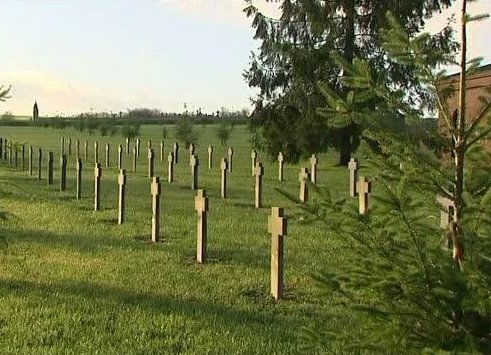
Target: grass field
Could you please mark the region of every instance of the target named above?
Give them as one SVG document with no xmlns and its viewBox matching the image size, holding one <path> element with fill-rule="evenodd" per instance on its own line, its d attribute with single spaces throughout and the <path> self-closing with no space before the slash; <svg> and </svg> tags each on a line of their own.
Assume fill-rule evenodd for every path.
<svg viewBox="0 0 491 355">
<path fill-rule="evenodd" d="M 0 249 L 0 352 L 20 354 L 51 353 L 75 354 L 230 353 L 254 354 L 258 353 L 281 354 L 298 352 L 301 346 L 300 329 L 308 324 L 320 327 L 329 322 L 331 315 L 344 312 L 312 281 L 311 274 L 335 263 L 349 262 L 349 257 L 341 253 L 324 226 L 302 224 L 298 217 L 298 208 L 274 189 L 280 188 L 297 196 L 299 166 L 286 166 L 284 183 L 277 182 L 277 162 L 269 160 L 259 151 L 259 159 L 265 166 L 263 209 L 254 209 L 254 180 L 251 175 L 249 132 L 245 126 L 235 126 L 229 143 L 234 148 L 233 171 L 229 176 L 227 200 L 220 199 L 220 180 L 219 159 L 225 156 L 227 148 L 220 146 L 213 126 L 195 126 L 200 135 L 195 149 L 200 159 L 199 186 L 206 189 L 210 199 L 208 261 L 205 265 L 196 264 L 196 213 L 194 209 L 194 192 L 190 188 L 189 158 L 186 147 L 181 147 L 174 184 L 167 183 L 167 156 L 174 142 L 172 127 L 166 140 L 164 162 L 160 163 L 159 148 L 162 129 L 158 126 L 141 126 L 142 152 L 139 159 L 137 174 L 131 173 L 131 156 L 124 156 L 123 163 L 128 172 L 126 222 L 117 226 L 117 144 L 125 144 L 120 136 L 106 137 L 84 135 L 71 129 L 61 130 L 26 127 L 2 127 L 0 136 L 35 147 L 35 162 L 38 146 L 43 149 L 43 177 L 40 181 L 0 160 L 0 210 L 7 213 L 0 230 L 6 242 Z M 277 303 L 269 296 L 270 236 L 267 231 L 267 218 L 271 206 L 284 207 L 290 221 L 285 246 L 285 299 Z M 162 180 L 161 215 L 162 242 L 155 244 L 150 243 L 151 221 L 150 181 L 146 175 L 146 140 L 151 138 L 156 152 L 156 173 Z M 335 167 L 334 155 L 320 155 L 318 179 L 320 185 L 328 186 L 338 195 L 348 195 L 348 169 Z M 83 200 L 75 200 L 75 138 L 89 141 L 89 163 L 84 164 Z M 93 140 L 99 141 L 99 156 L 103 167 L 101 211 L 93 212 Z M 59 156 L 61 136 L 72 138 L 72 154 L 69 158 L 67 191 L 59 192 Z M 46 157 L 49 150 L 55 153 L 55 185 L 46 186 Z M 207 144 L 215 146 L 213 171 L 207 170 Z M 104 168 L 104 143 L 111 143 L 111 168 Z"/>
</svg>

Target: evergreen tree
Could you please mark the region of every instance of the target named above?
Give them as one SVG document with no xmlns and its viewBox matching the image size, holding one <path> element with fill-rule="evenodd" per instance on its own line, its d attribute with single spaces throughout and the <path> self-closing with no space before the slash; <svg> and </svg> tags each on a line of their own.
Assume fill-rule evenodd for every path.
<svg viewBox="0 0 491 355">
<path fill-rule="evenodd" d="M 305 208 L 309 215 L 328 225 L 330 236 L 341 240 L 350 262 L 316 275 L 317 280 L 339 297 L 339 303 L 357 313 L 355 330 L 352 325 L 344 327 L 332 319 L 326 330 L 306 329 L 303 334 L 309 351 L 341 349 L 347 352 L 370 351 L 380 353 L 491 353 L 491 293 L 488 286 L 491 281 L 491 220 L 489 210 L 491 206 L 491 158 L 480 143 L 491 133 L 491 102 L 483 97 L 480 113 L 474 118 L 466 114 L 466 76 L 474 70 L 478 61 L 466 59 L 466 27 L 469 22 L 484 19 L 487 15 L 471 16 L 466 12 L 467 1 L 463 0 L 462 13 L 461 73 L 459 88 L 442 85 L 443 75 L 435 70 L 436 66 L 452 60 L 442 52 L 434 51 L 429 35 L 409 36 L 393 15 L 388 15 L 389 29 L 381 32 L 381 42 L 392 59 L 411 70 L 429 97 L 434 97 L 444 124 L 437 133 L 455 158 L 441 156 L 421 142 L 415 144 L 391 124 L 391 117 L 402 117 L 406 123 L 423 122 L 423 104 L 415 107 L 405 92 L 387 80 L 386 67 L 373 68 L 367 60 L 355 58 L 351 64 L 338 55 L 333 58 L 344 71 L 341 81 L 348 90 L 345 99 L 326 83 L 319 84 L 328 104 L 318 112 L 342 126 L 347 120 L 364 127 L 363 136 L 376 143 L 379 150 L 371 156 L 370 162 L 378 173 L 373 177 L 377 190 L 375 206 L 362 217 L 348 200 L 333 200 L 325 191 L 316 203 Z M 439 230 L 430 210 L 438 211 L 435 194 L 450 198 L 454 205 L 453 220 L 443 232 Z M 455 125 L 451 119 L 445 97 L 457 92 L 460 102 Z M 442 248 L 442 240 L 449 238 L 450 248 Z M 365 104 L 376 102 L 376 110 Z"/>
<path fill-rule="evenodd" d="M 258 54 L 252 53 L 250 67 L 244 74 L 249 86 L 260 89 L 255 101 L 254 122 L 263 128 L 263 133 L 268 143 L 268 152 L 274 156 L 286 146 L 288 153 L 284 158 L 294 162 L 304 155 L 324 150 L 329 146 L 333 146 L 340 151 L 340 163 L 345 164 L 359 144 L 360 127 L 354 124 L 336 128 L 317 114 L 316 108 L 322 105 L 324 99 L 316 87 L 317 80 L 327 81 L 340 95 L 345 95 L 345 90 L 339 81 L 340 70 L 331 59 L 331 53 L 338 51 L 345 61 L 350 62 L 356 57 L 368 59 L 371 66 L 386 66 L 391 81 L 396 85 L 403 86 L 421 100 L 426 100 L 411 71 L 395 62 L 386 62 L 386 53 L 377 37 L 379 29 L 386 24 L 385 11 L 392 10 L 410 34 L 420 31 L 428 17 L 435 12 L 451 4 L 453 0 L 419 0 L 415 1 L 397 0 L 376 1 L 354 0 L 283 0 L 281 4 L 281 18 L 275 19 L 266 17 L 254 7 L 251 0 L 247 0 L 246 15 L 254 18 L 252 26 L 256 29 L 254 38 L 262 42 Z M 449 29 L 440 34 L 434 44 L 451 51 L 452 46 L 448 41 Z"/>
</svg>

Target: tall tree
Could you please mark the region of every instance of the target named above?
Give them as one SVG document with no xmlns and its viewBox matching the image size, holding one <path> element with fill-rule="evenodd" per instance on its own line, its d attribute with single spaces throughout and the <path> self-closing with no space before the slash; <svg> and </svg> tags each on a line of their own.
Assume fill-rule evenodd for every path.
<svg viewBox="0 0 491 355">
<path fill-rule="evenodd" d="M 317 114 L 316 110 L 324 101 L 315 84 L 321 80 L 336 88 L 337 92 L 344 96 L 348 93 L 339 82 L 340 72 L 330 56 L 334 52 L 339 52 L 346 62 L 351 63 L 355 57 L 367 58 L 373 67 L 386 66 L 390 79 L 395 85 L 404 86 L 415 100 L 427 100 L 410 70 L 393 61 L 387 61 L 387 56 L 378 38 L 378 30 L 386 25 L 385 13 L 388 9 L 394 12 L 409 34 L 417 33 L 423 28 L 426 19 L 434 13 L 450 5 L 455 0 L 373 0 L 282 0 L 280 7 L 281 15 L 279 19 L 270 18 L 262 14 L 254 5 L 252 0 L 246 0 L 245 14 L 253 19 L 252 25 L 255 30 L 254 38 L 261 43 L 257 54 L 252 52 L 250 66 L 243 76 L 250 86 L 260 90 L 254 99 L 255 107 L 252 123 L 262 127 L 268 152 L 275 156 L 281 149 L 289 161 L 297 161 L 301 156 L 324 150 L 331 145 L 340 151 L 339 164 L 345 164 L 359 144 L 360 127 L 354 123 L 338 126 L 326 121 Z M 449 29 L 442 32 L 435 43 L 438 49 L 451 50 L 448 40 Z"/>
</svg>

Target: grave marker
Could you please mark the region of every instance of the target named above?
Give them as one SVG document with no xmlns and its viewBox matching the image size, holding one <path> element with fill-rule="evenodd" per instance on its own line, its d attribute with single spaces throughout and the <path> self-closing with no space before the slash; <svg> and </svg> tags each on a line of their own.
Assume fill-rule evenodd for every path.
<svg viewBox="0 0 491 355">
<path fill-rule="evenodd" d="M 255 173 L 255 168 L 257 156 L 257 152 L 253 149 L 251 152 L 252 174 L 253 178 Z"/>
<path fill-rule="evenodd" d="M 154 176 L 154 152 L 152 148 L 149 148 L 148 151 L 148 177 L 151 178 Z"/>
<path fill-rule="evenodd" d="M 17 145 L 18 144 L 14 145 L 14 165 L 16 169 L 18 166 L 18 149 Z"/>
<path fill-rule="evenodd" d="M 231 173 L 232 173 L 232 165 L 233 151 L 232 147 L 229 147 L 228 152 L 228 172 Z"/>
<path fill-rule="evenodd" d="M 195 208 L 197 212 L 198 217 L 197 224 L 197 259 L 198 263 L 204 263 L 206 260 L 207 238 L 207 213 L 209 209 L 208 201 L 205 190 L 199 189 L 195 198 Z"/>
<path fill-rule="evenodd" d="M 68 139 L 68 155 L 71 156 L 72 152 L 72 140 L 70 136 Z"/>
<path fill-rule="evenodd" d="M 150 138 L 147 142 L 147 150 L 150 149 L 152 149 L 152 142 Z"/>
<path fill-rule="evenodd" d="M 3 138 L 0 138 L 0 158 L 3 158 Z"/>
<path fill-rule="evenodd" d="M 105 158 L 105 164 L 106 168 L 109 168 L 110 164 L 110 147 L 109 143 L 106 143 L 105 148 L 105 153 L 106 151 Z"/>
<path fill-rule="evenodd" d="M 308 198 L 308 184 L 307 182 L 309 178 L 309 173 L 307 168 L 301 168 L 299 175 L 300 189 L 299 197 L 300 201 L 304 203 L 307 202 Z"/>
<path fill-rule="evenodd" d="M 279 152 L 277 160 L 278 160 L 278 178 L 281 183 L 283 180 L 283 172 L 284 168 L 283 166 L 284 158 L 282 152 Z"/>
<path fill-rule="evenodd" d="M 94 163 L 98 163 L 99 159 L 98 158 L 98 141 L 95 141 L 94 146 Z"/>
<path fill-rule="evenodd" d="M 140 138 L 137 138 L 136 141 L 136 152 L 138 158 L 140 155 Z"/>
<path fill-rule="evenodd" d="M 121 170 L 122 168 L 123 151 L 123 148 L 121 144 L 118 147 L 118 170 Z"/>
<path fill-rule="evenodd" d="M 220 167 L 221 169 L 221 196 L 222 198 L 226 198 L 227 196 L 227 171 L 228 165 L 227 160 L 226 158 L 222 158 Z"/>
<path fill-rule="evenodd" d="M 77 200 L 81 199 L 82 193 L 82 160 L 79 158 L 77 158 L 76 165 L 76 171 L 77 175 L 76 184 L 76 198 Z"/>
<path fill-rule="evenodd" d="M 87 163 L 88 159 L 88 142 L 89 141 L 85 140 L 84 145 L 84 159 Z"/>
<path fill-rule="evenodd" d="M 130 141 L 129 137 L 126 137 L 126 154 L 129 155 L 130 153 Z"/>
<path fill-rule="evenodd" d="M 125 206 L 125 194 L 126 178 L 126 174 L 124 169 L 120 169 L 120 172 L 118 176 L 119 193 L 118 204 L 118 224 L 121 224 L 120 225 L 124 222 Z"/>
<path fill-rule="evenodd" d="M 66 172 L 67 158 L 65 154 L 63 154 L 60 158 L 60 191 L 65 191 L 66 189 Z"/>
<path fill-rule="evenodd" d="M 47 169 L 48 181 L 48 185 L 52 185 L 53 183 L 53 152 L 49 152 L 48 157 L 48 165 Z"/>
<path fill-rule="evenodd" d="M 65 153 L 65 142 L 64 137 L 61 137 L 60 140 L 60 155 L 66 154 Z"/>
<path fill-rule="evenodd" d="M 194 154 L 195 150 L 195 147 L 193 143 L 190 143 L 189 146 L 188 151 L 189 149 L 189 157 L 191 163 L 191 159 Z"/>
<path fill-rule="evenodd" d="M 310 159 L 311 167 L 311 182 L 315 185 L 317 182 L 317 169 L 318 159 L 316 155 L 314 154 L 313 153 Z"/>
<path fill-rule="evenodd" d="M 42 150 L 43 149 L 39 148 L 38 153 L 38 180 L 41 180 L 42 176 Z"/>
<path fill-rule="evenodd" d="M 355 197 L 357 193 L 356 186 L 356 185 L 358 174 L 357 169 L 358 171 L 358 162 L 355 158 L 351 158 L 348 164 L 348 168 L 350 172 L 350 184 L 349 188 L 350 192 L 350 197 Z"/>
<path fill-rule="evenodd" d="M 281 299 L 283 295 L 283 285 L 284 263 L 284 238 L 287 234 L 287 218 L 285 217 L 283 208 L 276 207 L 272 207 L 271 215 L 268 218 L 268 232 L 272 235 L 271 244 L 271 293 L 275 300 Z"/>
<path fill-rule="evenodd" d="M 133 148 L 133 167 L 132 172 L 135 173 L 136 173 L 137 165 L 137 151 L 136 144 Z"/>
<path fill-rule="evenodd" d="M 169 151 L 167 160 L 168 162 L 168 182 L 171 183 L 174 181 L 174 157 L 172 152 L 170 152 Z"/>
<path fill-rule="evenodd" d="M 8 146 L 7 140 L 5 137 L 4 142 L 4 149 L 3 154 L 4 154 L 3 156 L 4 160 L 7 160 Z"/>
<path fill-rule="evenodd" d="M 371 193 L 371 182 L 370 182 L 363 176 L 361 176 L 358 181 L 357 184 L 357 188 L 359 199 L 359 212 L 362 216 L 363 215 L 367 212 L 368 208 L 369 193 Z"/>
<path fill-rule="evenodd" d="M 98 211 L 100 208 L 100 191 L 101 183 L 102 171 L 100 163 L 95 163 L 94 172 L 94 211 Z"/>
<path fill-rule="evenodd" d="M 21 146 L 21 167 L 22 171 L 25 171 L 25 146 L 23 143 Z"/>
<path fill-rule="evenodd" d="M 12 141 L 9 141 L 8 158 L 9 164 L 12 164 Z"/>
<path fill-rule="evenodd" d="M 198 188 L 198 171 L 199 161 L 198 157 L 193 154 L 190 159 L 191 175 L 191 189 L 195 190 L 196 189 Z"/>
<path fill-rule="evenodd" d="M 79 159 L 80 157 L 80 141 L 77 137 L 76 144 L 76 159 Z"/>
<path fill-rule="evenodd" d="M 164 142 L 165 141 L 161 140 L 160 145 L 160 160 L 162 164 L 164 161 Z"/>
<path fill-rule="evenodd" d="M 159 181 L 159 178 L 154 176 L 152 179 L 151 187 L 152 203 L 152 242 L 159 242 L 160 216 L 160 203 L 161 185 Z"/>
<path fill-rule="evenodd" d="M 28 170 L 29 176 L 32 176 L 33 174 L 33 149 L 31 145 L 29 146 L 28 155 Z"/>
<path fill-rule="evenodd" d="M 173 144 L 173 150 L 174 164 L 178 164 L 178 154 L 179 146 L 177 142 Z"/>
<path fill-rule="evenodd" d="M 213 154 L 213 146 L 211 145 L 209 145 L 207 150 L 208 152 L 208 169 L 211 170 L 212 170 L 213 162 L 212 158 Z"/>
<path fill-rule="evenodd" d="M 264 170 L 262 164 L 258 162 L 256 162 L 255 171 L 256 182 L 255 183 L 255 207 L 257 208 L 261 208 L 262 206 L 262 177 L 264 173 Z"/>
</svg>

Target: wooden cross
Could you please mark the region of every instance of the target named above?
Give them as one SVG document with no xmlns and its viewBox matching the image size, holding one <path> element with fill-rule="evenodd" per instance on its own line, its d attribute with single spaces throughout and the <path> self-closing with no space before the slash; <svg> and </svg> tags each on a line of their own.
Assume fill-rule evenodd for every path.
<svg viewBox="0 0 491 355">
<path fill-rule="evenodd" d="M 21 168 L 23 172 L 25 169 L 25 147 L 23 143 L 21 146 Z"/>
<path fill-rule="evenodd" d="M 159 232 L 160 226 L 160 203 L 161 185 L 158 177 L 154 176 L 152 179 L 151 187 L 152 203 L 152 242 L 159 242 L 160 230 Z"/>
<path fill-rule="evenodd" d="M 82 191 L 82 160 L 79 158 L 77 158 L 76 165 L 77 178 L 76 181 L 76 198 L 77 200 L 81 199 Z"/>
<path fill-rule="evenodd" d="M 178 164 L 178 154 L 179 146 L 177 142 L 173 144 L 173 150 L 174 164 Z"/>
<path fill-rule="evenodd" d="M 80 158 L 80 142 L 78 138 L 77 137 L 76 144 L 76 159 Z"/>
<path fill-rule="evenodd" d="M 65 154 L 63 154 L 60 158 L 60 191 L 65 191 L 66 189 L 66 172 L 67 158 Z"/>
<path fill-rule="evenodd" d="M 251 153 L 251 160 L 252 176 L 254 177 L 255 172 L 255 168 L 257 156 L 257 152 L 254 150 L 252 150 Z"/>
<path fill-rule="evenodd" d="M 350 187 L 349 185 L 350 192 L 350 196 L 352 197 L 356 196 L 357 191 L 356 190 L 357 175 L 359 174 L 357 173 L 358 167 L 358 162 L 355 158 L 351 158 L 348 164 L 348 168 L 350 172 Z"/>
<path fill-rule="evenodd" d="M 228 172 L 231 173 L 232 173 L 232 163 L 233 151 L 232 147 L 229 147 L 228 152 Z"/>
<path fill-rule="evenodd" d="M 28 170 L 29 176 L 32 176 L 33 174 L 33 150 L 32 146 L 29 146 L 28 155 Z M 1 147 L 1 143 L 0 145 Z"/>
<path fill-rule="evenodd" d="M 87 161 L 88 161 L 88 142 L 89 141 L 85 140 L 84 145 L 84 160 Z"/>
<path fill-rule="evenodd" d="M 122 168 L 123 151 L 123 148 L 121 144 L 118 147 L 118 170 L 121 170 Z"/>
<path fill-rule="evenodd" d="M 61 137 L 60 140 L 60 155 L 63 155 L 65 152 L 65 150 L 64 137 Z"/>
<path fill-rule="evenodd" d="M 283 180 L 283 164 L 284 158 L 282 152 L 279 152 L 278 156 L 277 160 L 278 159 L 279 168 L 278 173 L 278 178 L 281 183 Z"/>
<path fill-rule="evenodd" d="M 366 177 L 362 176 L 358 179 L 357 186 L 357 191 L 359 198 L 359 212 L 362 216 L 363 215 L 367 212 L 368 208 L 369 193 L 371 193 L 371 182 L 368 181 Z"/>
<path fill-rule="evenodd" d="M 121 224 L 120 225 L 124 222 L 125 206 L 125 194 L 126 178 L 126 174 L 124 169 L 120 169 L 120 172 L 118 176 L 119 193 L 118 198 L 118 224 Z"/>
<path fill-rule="evenodd" d="M 152 148 L 152 142 L 150 138 L 147 142 L 147 150 Z"/>
<path fill-rule="evenodd" d="M 168 163 L 168 182 L 171 183 L 174 181 L 174 157 L 173 152 L 169 152 L 168 155 L 167 159 Z"/>
<path fill-rule="evenodd" d="M 256 161 L 255 172 L 256 181 L 255 186 L 255 207 L 257 208 L 261 208 L 262 206 L 262 177 L 264 173 L 264 169 L 261 163 Z"/>
<path fill-rule="evenodd" d="M 198 171 L 199 161 L 198 157 L 193 154 L 190 159 L 190 163 L 192 179 L 191 180 L 191 189 L 193 189 L 193 190 L 198 188 Z"/>
<path fill-rule="evenodd" d="M 148 151 L 148 177 L 151 178 L 153 177 L 154 173 L 154 152 L 152 148 L 149 148 Z"/>
<path fill-rule="evenodd" d="M 449 223 L 453 221 L 453 217 L 455 208 L 455 204 L 453 200 L 447 197 L 439 196 L 437 196 L 437 202 L 441 205 L 440 214 L 440 226 L 442 229 L 446 229 L 448 227 Z"/>
<path fill-rule="evenodd" d="M 4 155 L 3 156 L 4 160 L 7 160 L 7 157 L 8 145 L 6 137 L 4 140 L 4 153 L 3 151 Z"/>
<path fill-rule="evenodd" d="M 52 185 L 53 183 L 53 152 L 49 152 L 48 157 L 47 176 L 48 174 L 48 185 Z"/>
<path fill-rule="evenodd" d="M 94 172 L 94 210 L 97 211 L 100 209 L 100 184 L 102 175 L 102 171 L 100 163 L 95 163 Z"/>
<path fill-rule="evenodd" d="M 0 138 L 0 158 L 3 158 L 3 138 Z"/>
<path fill-rule="evenodd" d="M 194 155 L 195 151 L 195 147 L 193 143 L 190 143 L 189 146 L 189 155 L 191 160 L 191 156 Z"/>
<path fill-rule="evenodd" d="M 135 173 L 136 173 L 137 165 L 137 151 L 136 144 L 133 148 L 133 163 L 132 168 L 133 166 L 132 172 Z"/>
<path fill-rule="evenodd" d="M 313 153 L 310 159 L 311 167 L 311 182 L 314 184 L 316 184 L 317 180 L 317 169 L 318 159 L 316 155 L 314 154 Z"/>
<path fill-rule="evenodd" d="M 138 158 L 140 155 L 140 138 L 137 138 L 136 141 L 136 154 Z"/>
<path fill-rule="evenodd" d="M 42 178 L 42 150 L 40 147 L 38 150 L 38 180 L 41 180 Z"/>
<path fill-rule="evenodd" d="M 164 142 L 165 141 L 161 140 L 160 145 L 160 160 L 162 164 L 164 160 Z"/>
<path fill-rule="evenodd" d="M 222 198 L 226 198 L 227 196 L 227 171 L 228 165 L 227 160 L 226 158 L 222 158 L 220 167 L 221 169 L 221 196 Z"/>
<path fill-rule="evenodd" d="M 71 156 L 72 150 L 72 141 L 71 137 L 69 137 L 68 142 L 68 155 Z"/>
<path fill-rule="evenodd" d="M 206 259 L 207 239 L 207 213 L 209 209 L 208 201 L 205 190 L 199 189 L 195 198 L 195 208 L 197 212 L 198 217 L 197 226 L 197 259 L 198 263 L 204 263 Z"/>
<path fill-rule="evenodd" d="M 287 219 L 284 215 L 283 208 L 276 207 L 272 207 L 271 215 L 268 218 L 268 232 L 272 235 L 271 250 L 271 293 L 275 300 L 281 299 L 283 294 L 283 279 L 284 257 L 284 238 L 287 234 Z"/>
<path fill-rule="evenodd" d="M 129 155 L 130 153 L 130 138 L 128 137 L 126 137 L 126 154 Z"/>
<path fill-rule="evenodd" d="M 106 162 L 105 166 L 108 167 L 110 166 L 110 147 L 109 143 L 106 143 L 105 148 L 106 153 L 105 156 L 105 164 Z"/>
<path fill-rule="evenodd" d="M 306 203 L 308 199 L 308 186 L 307 182 L 309 178 L 309 173 L 307 168 L 301 168 L 298 179 L 300 184 L 300 187 L 299 198 L 301 202 Z"/>
<path fill-rule="evenodd" d="M 213 151 L 213 147 L 214 146 L 210 145 L 208 147 L 208 167 L 210 171 L 212 168 L 213 163 L 212 159 Z"/>
<path fill-rule="evenodd" d="M 97 163 L 99 161 L 98 156 L 98 143 L 96 140 L 94 143 L 94 163 Z"/>
</svg>

